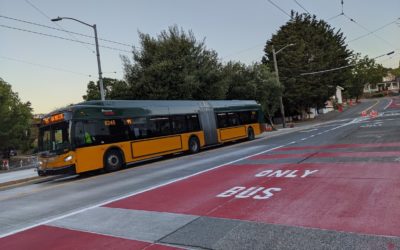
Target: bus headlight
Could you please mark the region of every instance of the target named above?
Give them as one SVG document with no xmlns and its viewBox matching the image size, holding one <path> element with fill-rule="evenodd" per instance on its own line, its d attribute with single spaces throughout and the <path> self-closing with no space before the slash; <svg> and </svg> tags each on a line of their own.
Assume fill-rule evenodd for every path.
<svg viewBox="0 0 400 250">
<path fill-rule="evenodd" d="M 69 156 L 68 156 L 65 158 L 64 159 L 65 162 L 67 162 L 71 160 L 72 160 L 73 156 L 71 155 Z"/>
</svg>

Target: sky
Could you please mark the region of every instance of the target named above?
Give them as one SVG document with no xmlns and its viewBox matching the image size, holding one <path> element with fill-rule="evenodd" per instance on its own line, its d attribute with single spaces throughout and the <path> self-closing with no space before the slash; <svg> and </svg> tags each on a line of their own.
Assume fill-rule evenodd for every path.
<svg viewBox="0 0 400 250">
<path fill-rule="evenodd" d="M 400 59 L 400 0 L 343 0 L 343 15 L 339 15 L 342 11 L 341 0 L 196 0 L 13 0 L 0 0 L 0 77 L 11 85 L 14 92 L 18 92 L 20 99 L 24 102 L 30 101 L 35 113 L 46 113 L 69 104 L 81 102 L 86 91 L 87 83 L 98 79 L 98 71 L 93 37 L 86 37 L 57 30 L 62 29 L 90 36 L 94 34 L 92 28 L 71 20 L 65 20 L 55 23 L 49 20 L 58 16 L 75 18 L 90 24 L 96 24 L 99 38 L 113 41 L 118 43 L 111 43 L 103 40 L 99 40 L 100 47 L 101 64 L 104 77 L 123 79 L 123 67 L 120 55 L 131 57 L 132 46 L 139 47 L 138 31 L 155 36 L 172 25 L 182 27 L 185 31 L 192 30 L 199 42 L 205 39 L 206 48 L 215 50 L 218 54 L 221 62 L 238 61 L 248 64 L 260 61 L 263 55 L 263 48 L 267 40 L 274 34 L 289 20 L 288 14 L 291 10 L 315 14 L 317 18 L 326 20 L 332 27 L 343 32 L 347 39 L 349 48 L 371 58 L 394 51 L 394 55 L 381 57 L 376 60 L 386 67 L 398 68 Z M 29 23 L 35 23 L 53 28 L 34 25 Z M 70 40 L 78 40 L 89 44 L 75 42 Z M 364 37 L 350 41 L 364 35 Z"/>
</svg>

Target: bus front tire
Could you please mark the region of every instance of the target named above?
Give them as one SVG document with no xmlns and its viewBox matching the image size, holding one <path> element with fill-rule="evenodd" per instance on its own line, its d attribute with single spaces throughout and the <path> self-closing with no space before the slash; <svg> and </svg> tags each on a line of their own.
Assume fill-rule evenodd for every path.
<svg viewBox="0 0 400 250">
<path fill-rule="evenodd" d="M 248 130 L 248 140 L 250 141 L 255 139 L 255 136 L 254 131 L 252 127 L 249 127 Z"/>
<path fill-rule="evenodd" d="M 193 137 L 190 137 L 188 145 L 189 147 L 189 152 L 192 154 L 198 153 L 200 150 L 200 144 L 199 139 L 195 136 L 191 136 Z"/>
<path fill-rule="evenodd" d="M 111 172 L 119 170 L 123 165 L 123 160 L 121 154 L 118 150 L 112 149 L 114 150 L 109 150 L 106 154 L 104 160 L 104 168 L 105 172 Z"/>
</svg>

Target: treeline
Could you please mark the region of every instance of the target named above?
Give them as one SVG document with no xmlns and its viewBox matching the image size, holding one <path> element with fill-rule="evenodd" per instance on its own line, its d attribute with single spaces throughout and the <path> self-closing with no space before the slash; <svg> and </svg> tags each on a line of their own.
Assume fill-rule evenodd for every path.
<svg viewBox="0 0 400 250">
<path fill-rule="evenodd" d="M 292 12 L 292 18 L 277 31 L 266 43 L 264 51 L 260 53 L 261 62 L 248 65 L 238 62 L 222 63 L 215 51 L 206 47 L 204 40 L 198 41 L 191 31 L 186 32 L 175 25 L 153 37 L 144 33 L 139 33 L 140 45 L 132 50 L 132 58 L 122 57 L 124 72 L 124 80 L 105 78 L 104 82 L 107 99 L 163 99 L 167 100 L 180 99 L 192 100 L 217 99 L 254 99 L 263 105 L 267 117 L 271 118 L 279 110 L 279 98 L 282 94 L 286 113 L 290 115 L 297 115 L 310 108 L 323 108 L 327 100 L 334 95 L 338 85 L 345 88 L 345 97 L 354 98 L 361 96 L 364 84 L 373 81 L 378 81 L 385 73 L 382 66 L 367 57 L 362 58 L 348 48 L 343 34 L 340 30 L 336 30 L 323 20 L 319 20 L 314 16 Z M 94 82 L 89 82 L 86 95 L 82 97 L 86 100 L 100 99 L 98 84 Z M 276 79 L 274 72 L 272 45 L 275 49 L 281 84 Z M 323 73 L 305 74 L 334 68 L 341 69 Z"/>
</svg>

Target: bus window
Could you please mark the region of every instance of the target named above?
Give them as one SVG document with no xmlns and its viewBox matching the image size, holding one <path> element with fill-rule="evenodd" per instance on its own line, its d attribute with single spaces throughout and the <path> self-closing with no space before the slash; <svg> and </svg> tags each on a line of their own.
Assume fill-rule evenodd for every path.
<svg viewBox="0 0 400 250">
<path fill-rule="evenodd" d="M 251 122 L 251 115 L 250 111 L 241 111 L 243 112 L 239 112 L 239 116 L 241 120 L 242 124 L 250 124 Z"/>
<path fill-rule="evenodd" d="M 148 124 L 148 134 L 152 137 L 167 135 L 171 134 L 170 120 L 169 117 L 165 116 L 161 117 L 153 117 L 149 119 Z"/>
<path fill-rule="evenodd" d="M 217 122 L 218 128 L 223 128 L 228 127 L 228 125 L 227 114 L 225 113 L 218 113 L 217 116 Z"/>
<path fill-rule="evenodd" d="M 186 115 L 186 119 L 187 129 L 188 132 L 198 131 L 200 130 L 200 126 L 199 119 L 197 114 L 194 114 L 190 115 Z"/>
<path fill-rule="evenodd" d="M 109 143 L 124 141 L 128 140 L 128 132 L 122 120 L 118 119 L 113 119 L 111 120 L 102 120 L 80 121 L 75 123 L 75 132 L 74 141 L 76 146 L 89 145 L 93 145 Z"/>
<path fill-rule="evenodd" d="M 251 111 L 250 120 L 251 123 L 257 123 L 258 121 L 258 111 Z"/>
<path fill-rule="evenodd" d="M 229 126 L 237 126 L 241 125 L 240 118 L 239 120 L 239 115 L 236 113 L 228 113 L 228 121 Z"/>
<path fill-rule="evenodd" d="M 108 126 L 108 134 L 105 139 L 105 143 L 110 143 L 122 141 L 126 141 L 129 139 L 128 135 L 129 133 L 127 127 L 123 121 L 122 119 L 114 119 L 110 120 L 105 120 L 104 125 L 106 125 L 107 128 Z"/>
<path fill-rule="evenodd" d="M 136 117 L 138 118 L 131 119 L 131 124 L 129 124 L 129 138 L 133 140 L 134 139 L 141 139 L 146 138 L 148 137 L 147 128 L 147 121 L 145 117 Z"/>
<path fill-rule="evenodd" d="M 183 133 L 187 131 L 187 126 L 186 122 L 185 117 L 184 115 L 173 115 L 175 116 L 171 116 L 171 127 L 172 131 L 174 134 Z"/>
</svg>

